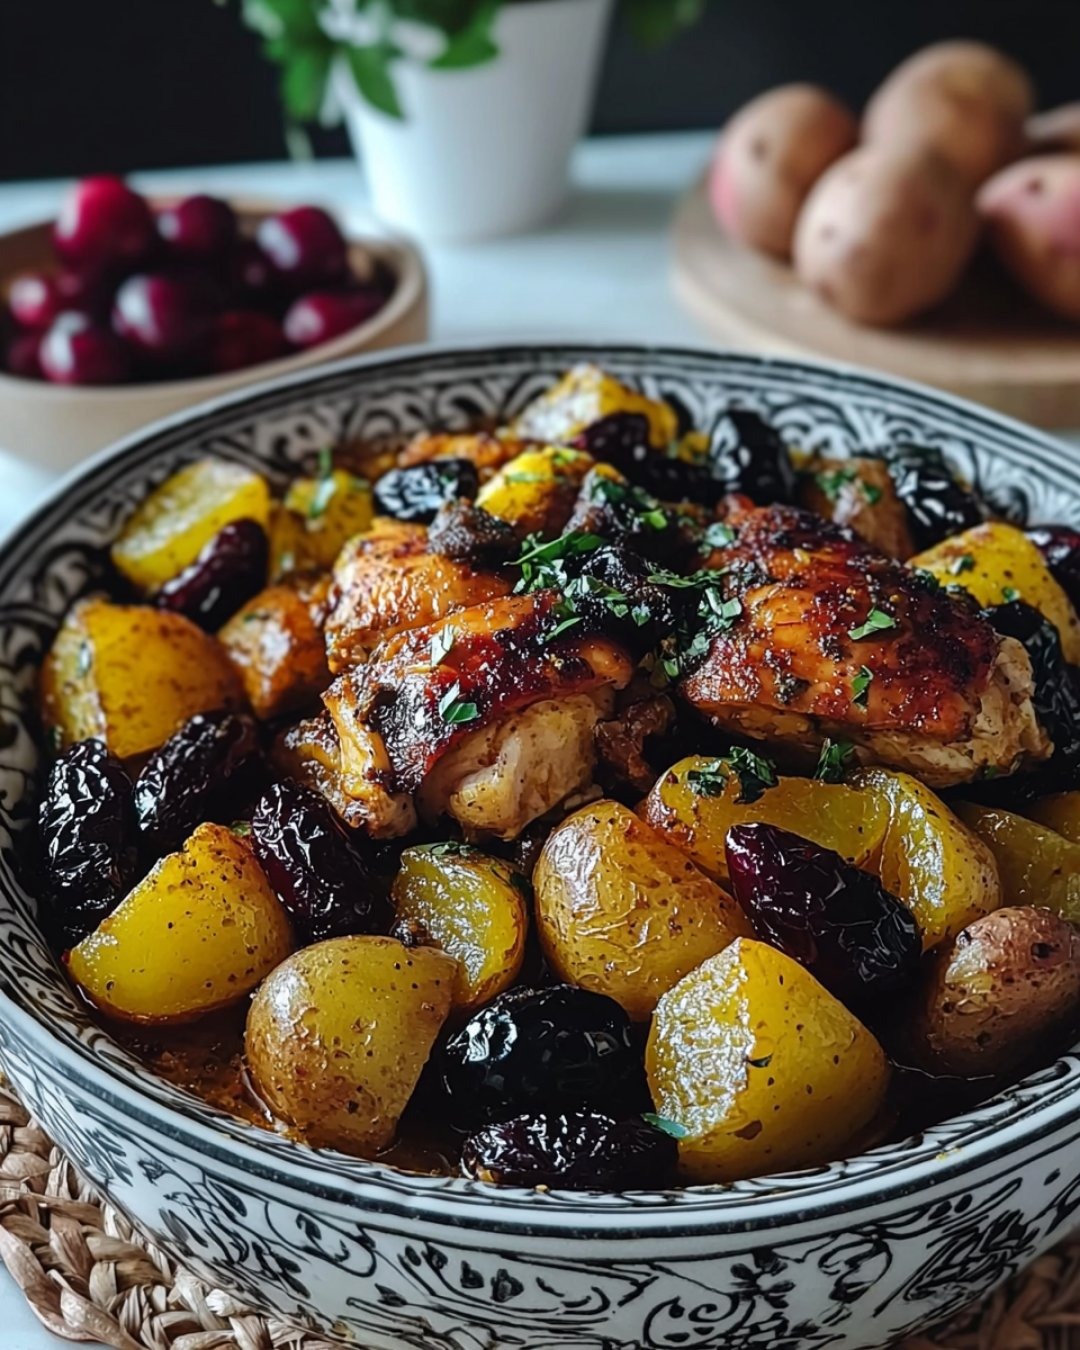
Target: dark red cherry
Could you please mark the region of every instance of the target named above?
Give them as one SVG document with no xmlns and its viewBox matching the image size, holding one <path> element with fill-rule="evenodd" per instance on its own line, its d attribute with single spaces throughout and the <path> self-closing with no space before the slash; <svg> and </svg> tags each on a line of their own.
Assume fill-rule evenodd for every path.
<svg viewBox="0 0 1080 1350">
<path fill-rule="evenodd" d="M 67 311 L 78 311 L 98 318 L 107 319 L 118 278 L 107 269 L 84 268 L 80 269 L 62 268 L 53 279 L 57 291 L 62 301 L 61 309 Z"/>
<path fill-rule="evenodd" d="M 233 251 L 229 261 L 228 274 L 230 291 L 237 305 L 244 308 L 251 307 L 279 311 L 283 306 L 283 291 L 281 278 L 268 259 L 252 240 L 241 240 Z"/>
<path fill-rule="evenodd" d="M 272 360 L 284 354 L 287 348 L 280 323 L 270 315 L 256 311 L 231 311 L 220 315 L 214 320 L 210 340 L 209 366 L 213 372 L 229 372 Z"/>
<path fill-rule="evenodd" d="M 182 361 L 206 334 L 209 324 L 207 297 L 202 288 L 189 279 L 157 274 L 137 274 L 128 278 L 119 288 L 114 300 L 112 320 L 114 330 L 141 355 L 154 362 Z"/>
<path fill-rule="evenodd" d="M 42 331 L 48 328 L 59 313 L 70 305 L 65 304 L 55 277 L 41 272 L 26 272 L 15 277 L 10 284 L 8 291 L 8 307 L 13 318 L 20 327 L 35 331 Z"/>
<path fill-rule="evenodd" d="M 232 208 L 226 202 L 205 194 L 198 194 L 186 198 L 175 205 L 163 209 L 157 216 L 157 231 L 167 244 L 170 256 L 187 261 L 209 261 L 219 259 L 226 255 L 236 241 L 238 230 L 237 218 Z"/>
<path fill-rule="evenodd" d="M 117 384 L 125 382 L 131 376 L 131 365 L 129 353 L 123 342 L 109 328 L 78 312 L 65 312 L 58 316 L 41 341 L 40 356 L 42 371 L 47 379 L 58 384 Z"/>
<path fill-rule="evenodd" d="M 279 214 L 264 218 L 257 227 L 256 242 L 275 269 L 295 289 L 339 282 L 347 273 L 347 245 L 335 221 L 322 209 L 312 206 L 300 206 Z"/>
<path fill-rule="evenodd" d="M 56 252 L 66 262 L 79 267 L 108 265 L 135 266 L 152 252 L 156 239 L 155 223 L 147 203 L 118 177 L 100 176 L 83 179 L 65 198 L 54 228 L 53 239 Z"/>
<path fill-rule="evenodd" d="M 298 299 L 287 311 L 283 323 L 285 337 L 294 347 L 307 348 L 327 341 L 367 321 L 385 304 L 386 297 L 383 293 L 369 290 L 358 290 L 349 292 L 313 292 Z"/>
<path fill-rule="evenodd" d="M 43 379 L 40 357 L 42 334 L 35 332 L 25 331 L 14 334 L 8 341 L 5 347 L 3 357 L 3 367 L 9 374 L 28 379 Z"/>
</svg>

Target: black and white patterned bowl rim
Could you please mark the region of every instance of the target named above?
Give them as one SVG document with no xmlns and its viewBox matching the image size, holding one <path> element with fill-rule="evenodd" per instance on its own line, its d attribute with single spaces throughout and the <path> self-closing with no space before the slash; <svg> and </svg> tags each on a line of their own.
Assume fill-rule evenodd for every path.
<svg viewBox="0 0 1080 1350">
<path fill-rule="evenodd" d="M 62 1061 L 74 1098 L 86 1093 L 113 1111 L 268 1182 L 390 1215 L 426 1217 L 484 1231 L 612 1236 L 739 1232 L 847 1212 L 874 1200 L 910 1194 L 1048 1136 L 1080 1110 L 1080 1052 L 1069 1053 L 981 1106 L 912 1137 L 838 1163 L 721 1187 L 616 1195 L 500 1190 L 459 1178 L 417 1176 L 380 1164 L 312 1150 L 238 1120 L 147 1072 L 89 1019 L 34 930 L 25 859 L 36 756 L 36 727 L 30 705 L 35 668 L 65 607 L 93 581 L 96 560 L 133 504 L 180 463 L 209 452 L 261 468 L 279 481 L 327 443 L 443 425 L 458 427 L 516 410 L 575 362 L 592 359 L 651 394 L 674 397 L 703 431 L 722 424 L 724 411 L 734 404 L 763 411 L 793 445 L 840 455 L 904 441 L 935 445 L 1010 518 L 1080 525 L 1080 455 L 1043 435 L 963 401 L 857 369 L 704 351 L 573 343 L 489 348 L 414 348 L 359 358 L 273 382 L 184 412 L 133 435 L 70 475 L 9 539 L 0 554 L 0 1021 L 37 1054 Z"/>
</svg>

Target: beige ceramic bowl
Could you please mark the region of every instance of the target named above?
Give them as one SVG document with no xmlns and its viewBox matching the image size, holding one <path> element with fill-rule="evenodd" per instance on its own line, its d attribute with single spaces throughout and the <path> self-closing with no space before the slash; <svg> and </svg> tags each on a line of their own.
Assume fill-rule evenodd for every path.
<svg viewBox="0 0 1080 1350">
<path fill-rule="evenodd" d="M 161 382 L 108 386 L 65 386 L 0 374 L 0 448 L 46 468 L 67 468 L 128 433 L 177 410 L 253 384 L 358 353 L 423 341 L 428 335 L 427 279 L 421 255 L 403 236 L 381 231 L 350 240 L 350 254 L 358 264 L 371 252 L 386 262 L 398 278 L 396 289 L 382 309 L 369 320 L 327 342 L 306 351 L 225 374 Z M 55 261 L 50 244 L 52 221 L 34 224 L 0 236 L 0 291 L 16 273 L 50 266 Z M 260 219 L 284 207 L 279 203 L 246 200 L 232 203 L 246 232 L 252 231 Z M 173 198 L 152 198 L 156 210 L 170 204 Z"/>
</svg>

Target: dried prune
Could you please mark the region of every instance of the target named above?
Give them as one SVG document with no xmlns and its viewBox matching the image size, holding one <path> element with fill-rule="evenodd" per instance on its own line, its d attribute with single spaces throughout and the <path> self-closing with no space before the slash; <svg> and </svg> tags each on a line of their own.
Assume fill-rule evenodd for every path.
<svg viewBox="0 0 1080 1350">
<path fill-rule="evenodd" d="M 240 608 L 266 585 L 269 556 L 269 547 L 266 533 L 257 521 L 242 518 L 225 525 L 204 547 L 194 562 L 165 584 L 154 597 L 156 606 L 182 614 L 208 631 L 216 631 Z"/>
<path fill-rule="evenodd" d="M 860 1010 L 876 995 L 903 987 L 916 977 L 922 950 L 920 935 L 912 914 L 870 873 L 857 869 L 831 850 L 774 825 L 757 822 L 731 827 L 725 843 L 732 890 L 760 937 L 805 966 L 827 988 L 849 1007 Z"/>
<path fill-rule="evenodd" d="M 521 551 L 521 537 L 512 524 L 493 515 L 470 500 L 461 499 L 441 505 L 429 528 L 428 545 L 430 551 L 451 559 L 482 566 L 496 566 L 510 562 Z"/>
<path fill-rule="evenodd" d="M 300 942 L 304 945 L 333 937 L 372 933 L 386 925 L 383 905 L 366 861 L 327 801 L 313 790 L 288 780 L 271 786 L 258 803 L 251 819 L 251 842 L 257 858 L 294 925 Z"/>
<path fill-rule="evenodd" d="M 638 656 L 676 627 L 682 613 L 684 591 L 665 587 L 648 580 L 656 571 L 655 566 L 624 545 L 615 544 L 579 555 L 574 561 L 575 575 L 564 589 L 566 599 L 587 624 L 616 638 Z"/>
<path fill-rule="evenodd" d="M 581 1110 L 557 1114 L 524 1114 L 478 1131 L 465 1140 L 460 1167 L 466 1176 L 500 1185 L 559 1189 L 616 1191 L 662 1187 L 671 1180 L 677 1158 L 676 1139 L 639 1116 L 621 1120 L 597 1112 Z"/>
<path fill-rule="evenodd" d="M 695 531 L 681 525 L 677 512 L 663 506 L 656 497 L 638 485 L 608 476 L 594 468 L 584 478 L 567 530 L 596 535 L 631 548 L 634 552 L 671 566 L 692 554 L 696 541 Z"/>
<path fill-rule="evenodd" d="M 238 815 L 245 788 L 251 789 L 259 763 L 259 738 L 255 722 L 249 715 L 225 711 L 196 714 L 151 756 L 136 780 L 134 798 L 136 814 L 145 849 L 159 856 L 180 847 L 196 825 L 208 821 L 227 823 Z"/>
<path fill-rule="evenodd" d="M 380 512 L 406 522 L 429 524 L 444 504 L 460 498 L 475 498 L 479 487 L 478 471 L 473 461 L 462 458 L 447 458 L 431 460 L 405 467 L 392 469 L 376 480 L 373 490 L 376 504 Z"/>
<path fill-rule="evenodd" d="M 959 482 L 950 469 L 940 451 L 931 447 L 901 446 L 886 455 L 896 494 L 906 509 L 913 541 L 919 552 L 943 540 L 981 523 L 987 514 L 977 496 Z"/>
<path fill-rule="evenodd" d="M 716 479 L 708 467 L 670 456 L 663 450 L 652 447 L 649 440 L 649 424 L 643 414 L 613 413 L 595 422 L 572 441 L 573 447 L 585 451 L 600 461 L 612 464 L 628 479 L 662 501 L 672 502 L 687 501 L 710 507 L 715 506 L 724 494 L 723 484 Z"/>
<path fill-rule="evenodd" d="M 707 457 L 707 463 L 723 494 L 742 494 L 759 505 L 794 502 L 797 478 L 788 448 L 779 433 L 757 413 L 746 409 L 730 409 L 724 421 L 734 430 L 731 435 L 723 424 L 713 438 Z"/>
<path fill-rule="evenodd" d="M 1042 526 L 1026 530 L 1027 536 L 1038 548 L 1052 573 L 1075 607 L 1080 611 L 1080 531 L 1068 526 Z"/>
<path fill-rule="evenodd" d="M 519 988 L 505 992 L 475 1014 L 444 1046 L 440 1058 L 443 1081 L 455 1116 L 464 1123 L 505 1119 L 534 1107 L 553 1110 L 593 1105 L 612 1110 L 639 1107 L 645 1092 L 642 1056 L 635 1046 L 630 1021 L 622 1008 L 607 996 L 564 984 L 538 990 Z"/>
<path fill-rule="evenodd" d="M 1007 807 L 1022 798 L 1029 800 L 1045 793 L 1068 790 L 1080 786 L 1080 670 L 1065 661 L 1057 628 L 1033 607 L 1020 600 L 984 609 L 982 614 L 1000 634 L 1015 638 L 1025 647 L 1031 663 L 1034 683 L 1033 703 L 1039 722 L 1055 745 L 1052 758 L 1032 772 L 975 784 L 967 795 L 982 802 L 999 802 Z"/>
<path fill-rule="evenodd" d="M 52 938 L 65 948 L 74 945 L 97 927 L 137 880 L 138 855 L 132 781 L 121 763 L 109 753 L 103 741 L 89 740 L 72 745 L 54 762 L 49 773 L 39 811 L 39 840 L 42 857 L 43 920 Z"/>
</svg>

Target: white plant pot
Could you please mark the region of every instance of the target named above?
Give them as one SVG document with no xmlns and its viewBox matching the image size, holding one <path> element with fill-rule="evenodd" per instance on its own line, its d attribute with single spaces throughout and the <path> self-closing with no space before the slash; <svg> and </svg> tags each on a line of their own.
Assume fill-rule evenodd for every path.
<svg viewBox="0 0 1080 1350">
<path fill-rule="evenodd" d="M 355 150 L 364 164 L 376 213 L 384 220 L 427 240 L 464 242 L 526 230 L 554 216 L 567 195 L 569 154 L 586 127 L 613 0 L 526 0 L 501 8 L 494 29 L 500 55 L 476 69 L 435 70 L 415 60 L 401 60 L 394 71 L 405 120 L 394 119 L 365 103 L 349 80 L 342 90 L 343 110 Z"/>
</svg>

